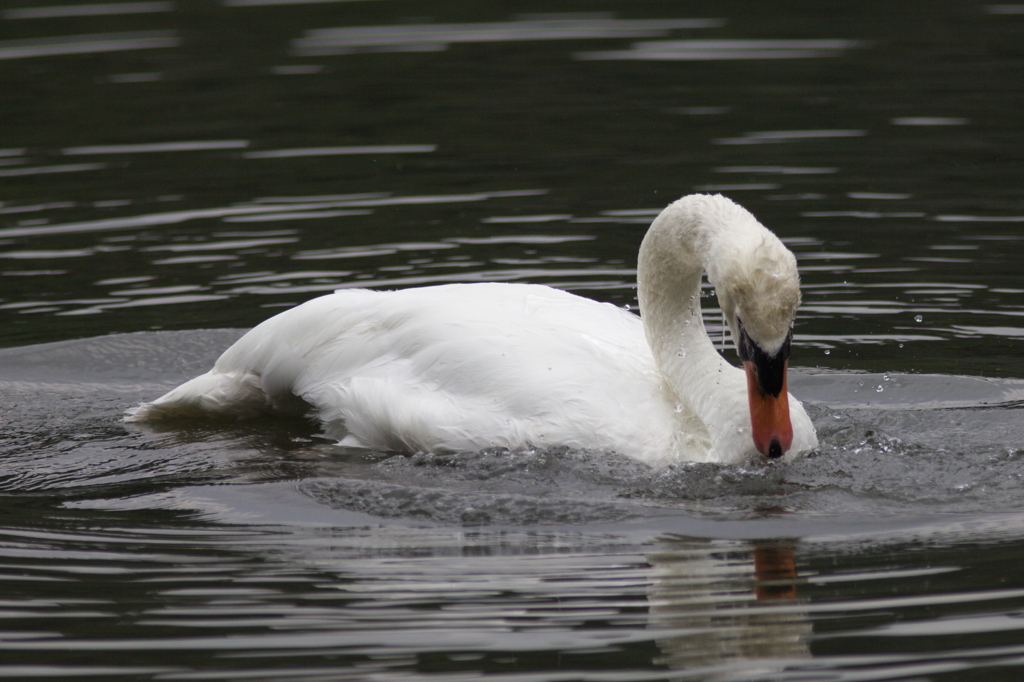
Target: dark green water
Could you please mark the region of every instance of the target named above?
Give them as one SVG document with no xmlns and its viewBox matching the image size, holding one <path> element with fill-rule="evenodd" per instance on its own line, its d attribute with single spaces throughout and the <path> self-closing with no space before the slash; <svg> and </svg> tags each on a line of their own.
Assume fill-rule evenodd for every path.
<svg viewBox="0 0 1024 682">
<path fill-rule="evenodd" d="M 0 608 L 0 678 L 198 680 L 434 679 L 583 680 L 1017 680 L 1024 666 L 1023 496 L 1024 201 L 1019 183 L 1024 156 L 1024 6 L 970 2 L 858 3 L 824 2 L 480 2 L 183 0 L 106 4 L 11 0 L 0 7 Z M 792 391 L 808 402 L 823 445 L 804 461 L 773 467 L 682 466 L 659 471 L 600 453 L 543 452 L 401 457 L 341 449 L 303 420 L 144 429 L 122 423 L 123 411 L 205 370 L 240 332 L 279 310 L 343 286 L 401 287 L 461 281 L 532 281 L 635 307 L 635 254 L 647 224 L 664 204 L 693 191 L 719 191 L 742 203 L 785 240 L 799 259 L 805 295 L 794 341 Z M 713 296 L 707 298 L 708 327 L 721 326 Z"/>
</svg>

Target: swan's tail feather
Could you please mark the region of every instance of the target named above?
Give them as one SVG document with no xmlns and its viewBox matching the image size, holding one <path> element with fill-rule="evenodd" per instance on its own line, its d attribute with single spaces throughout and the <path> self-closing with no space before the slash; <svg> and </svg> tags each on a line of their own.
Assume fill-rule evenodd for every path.
<svg viewBox="0 0 1024 682">
<path fill-rule="evenodd" d="M 254 416 L 269 411 L 271 406 L 262 388 L 259 376 L 248 372 L 234 372 L 226 373 L 211 371 L 186 382 L 159 398 L 128 411 L 125 421 L 139 422 L 198 416 L 244 418 Z"/>
</svg>

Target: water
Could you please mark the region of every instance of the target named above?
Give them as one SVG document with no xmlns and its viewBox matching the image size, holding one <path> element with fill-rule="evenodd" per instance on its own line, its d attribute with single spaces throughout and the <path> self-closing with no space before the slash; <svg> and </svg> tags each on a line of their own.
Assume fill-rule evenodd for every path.
<svg viewBox="0 0 1024 682">
<path fill-rule="evenodd" d="M 0 435 L 0 677 L 30 679 L 163 679 L 866 680 L 1016 680 L 1024 667 L 1024 576 L 1018 566 L 1024 542 L 1024 405 L 1021 164 L 1021 4 L 733 2 L 682 9 L 671 3 L 532 3 L 302 2 L 239 0 L 101 4 L 22 0 L 0 8 L 0 394 L 5 427 Z M 777 466 L 684 465 L 656 471 L 606 453 L 550 451 L 406 457 L 341 449 L 304 420 L 158 427 L 122 423 L 123 410 L 203 371 L 246 328 L 285 307 L 343 286 L 399 287 L 484 280 L 540 282 L 635 309 L 635 252 L 647 224 L 668 201 L 691 191 L 721 191 L 744 204 L 786 241 L 799 259 L 805 294 L 794 342 L 791 390 L 807 402 L 823 444 L 806 460 Z M 713 338 L 722 330 L 713 290 L 702 301 Z"/>
</svg>

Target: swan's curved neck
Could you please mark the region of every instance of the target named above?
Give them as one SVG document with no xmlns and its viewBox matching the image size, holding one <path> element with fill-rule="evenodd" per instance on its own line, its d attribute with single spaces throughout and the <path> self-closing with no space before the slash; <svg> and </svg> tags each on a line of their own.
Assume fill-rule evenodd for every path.
<svg viewBox="0 0 1024 682">
<path fill-rule="evenodd" d="M 703 273 L 708 270 L 711 283 L 715 286 L 715 265 L 730 235 L 721 222 L 707 219 L 699 204 L 682 200 L 672 204 L 656 218 L 641 244 L 638 265 L 638 297 L 647 340 L 659 368 L 679 401 L 685 405 L 707 425 L 716 449 L 722 444 L 714 431 L 717 425 L 745 423 L 735 417 L 745 415 L 745 379 L 742 372 L 728 364 L 716 350 L 705 329 L 701 311 L 701 282 Z"/>
</svg>

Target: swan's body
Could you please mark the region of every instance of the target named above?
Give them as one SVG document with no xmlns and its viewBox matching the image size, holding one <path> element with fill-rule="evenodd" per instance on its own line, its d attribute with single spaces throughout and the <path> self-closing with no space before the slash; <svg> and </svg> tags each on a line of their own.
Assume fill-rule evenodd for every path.
<svg viewBox="0 0 1024 682">
<path fill-rule="evenodd" d="M 263 322 L 226 351 L 211 371 L 138 408 L 129 421 L 191 415 L 248 417 L 269 411 L 301 413 L 313 409 L 328 435 L 350 445 L 404 451 L 472 451 L 494 446 L 512 449 L 558 446 L 620 452 L 657 466 L 685 460 L 740 462 L 758 453 L 793 456 L 817 446 L 814 428 L 799 402 L 785 392 L 785 358 L 800 288 L 792 254 L 745 210 L 723 197 L 689 196 L 669 206 L 654 222 L 641 248 L 638 276 L 642 320 L 624 310 L 544 286 L 499 283 L 437 286 L 391 292 L 346 289 L 312 300 Z M 775 410 L 788 409 L 785 426 L 759 427 L 748 377 L 721 357 L 706 335 L 700 313 L 700 281 L 705 268 L 736 339 L 754 340 L 758 351 L 782 363 L 782 389 Z"/>
</svg>

